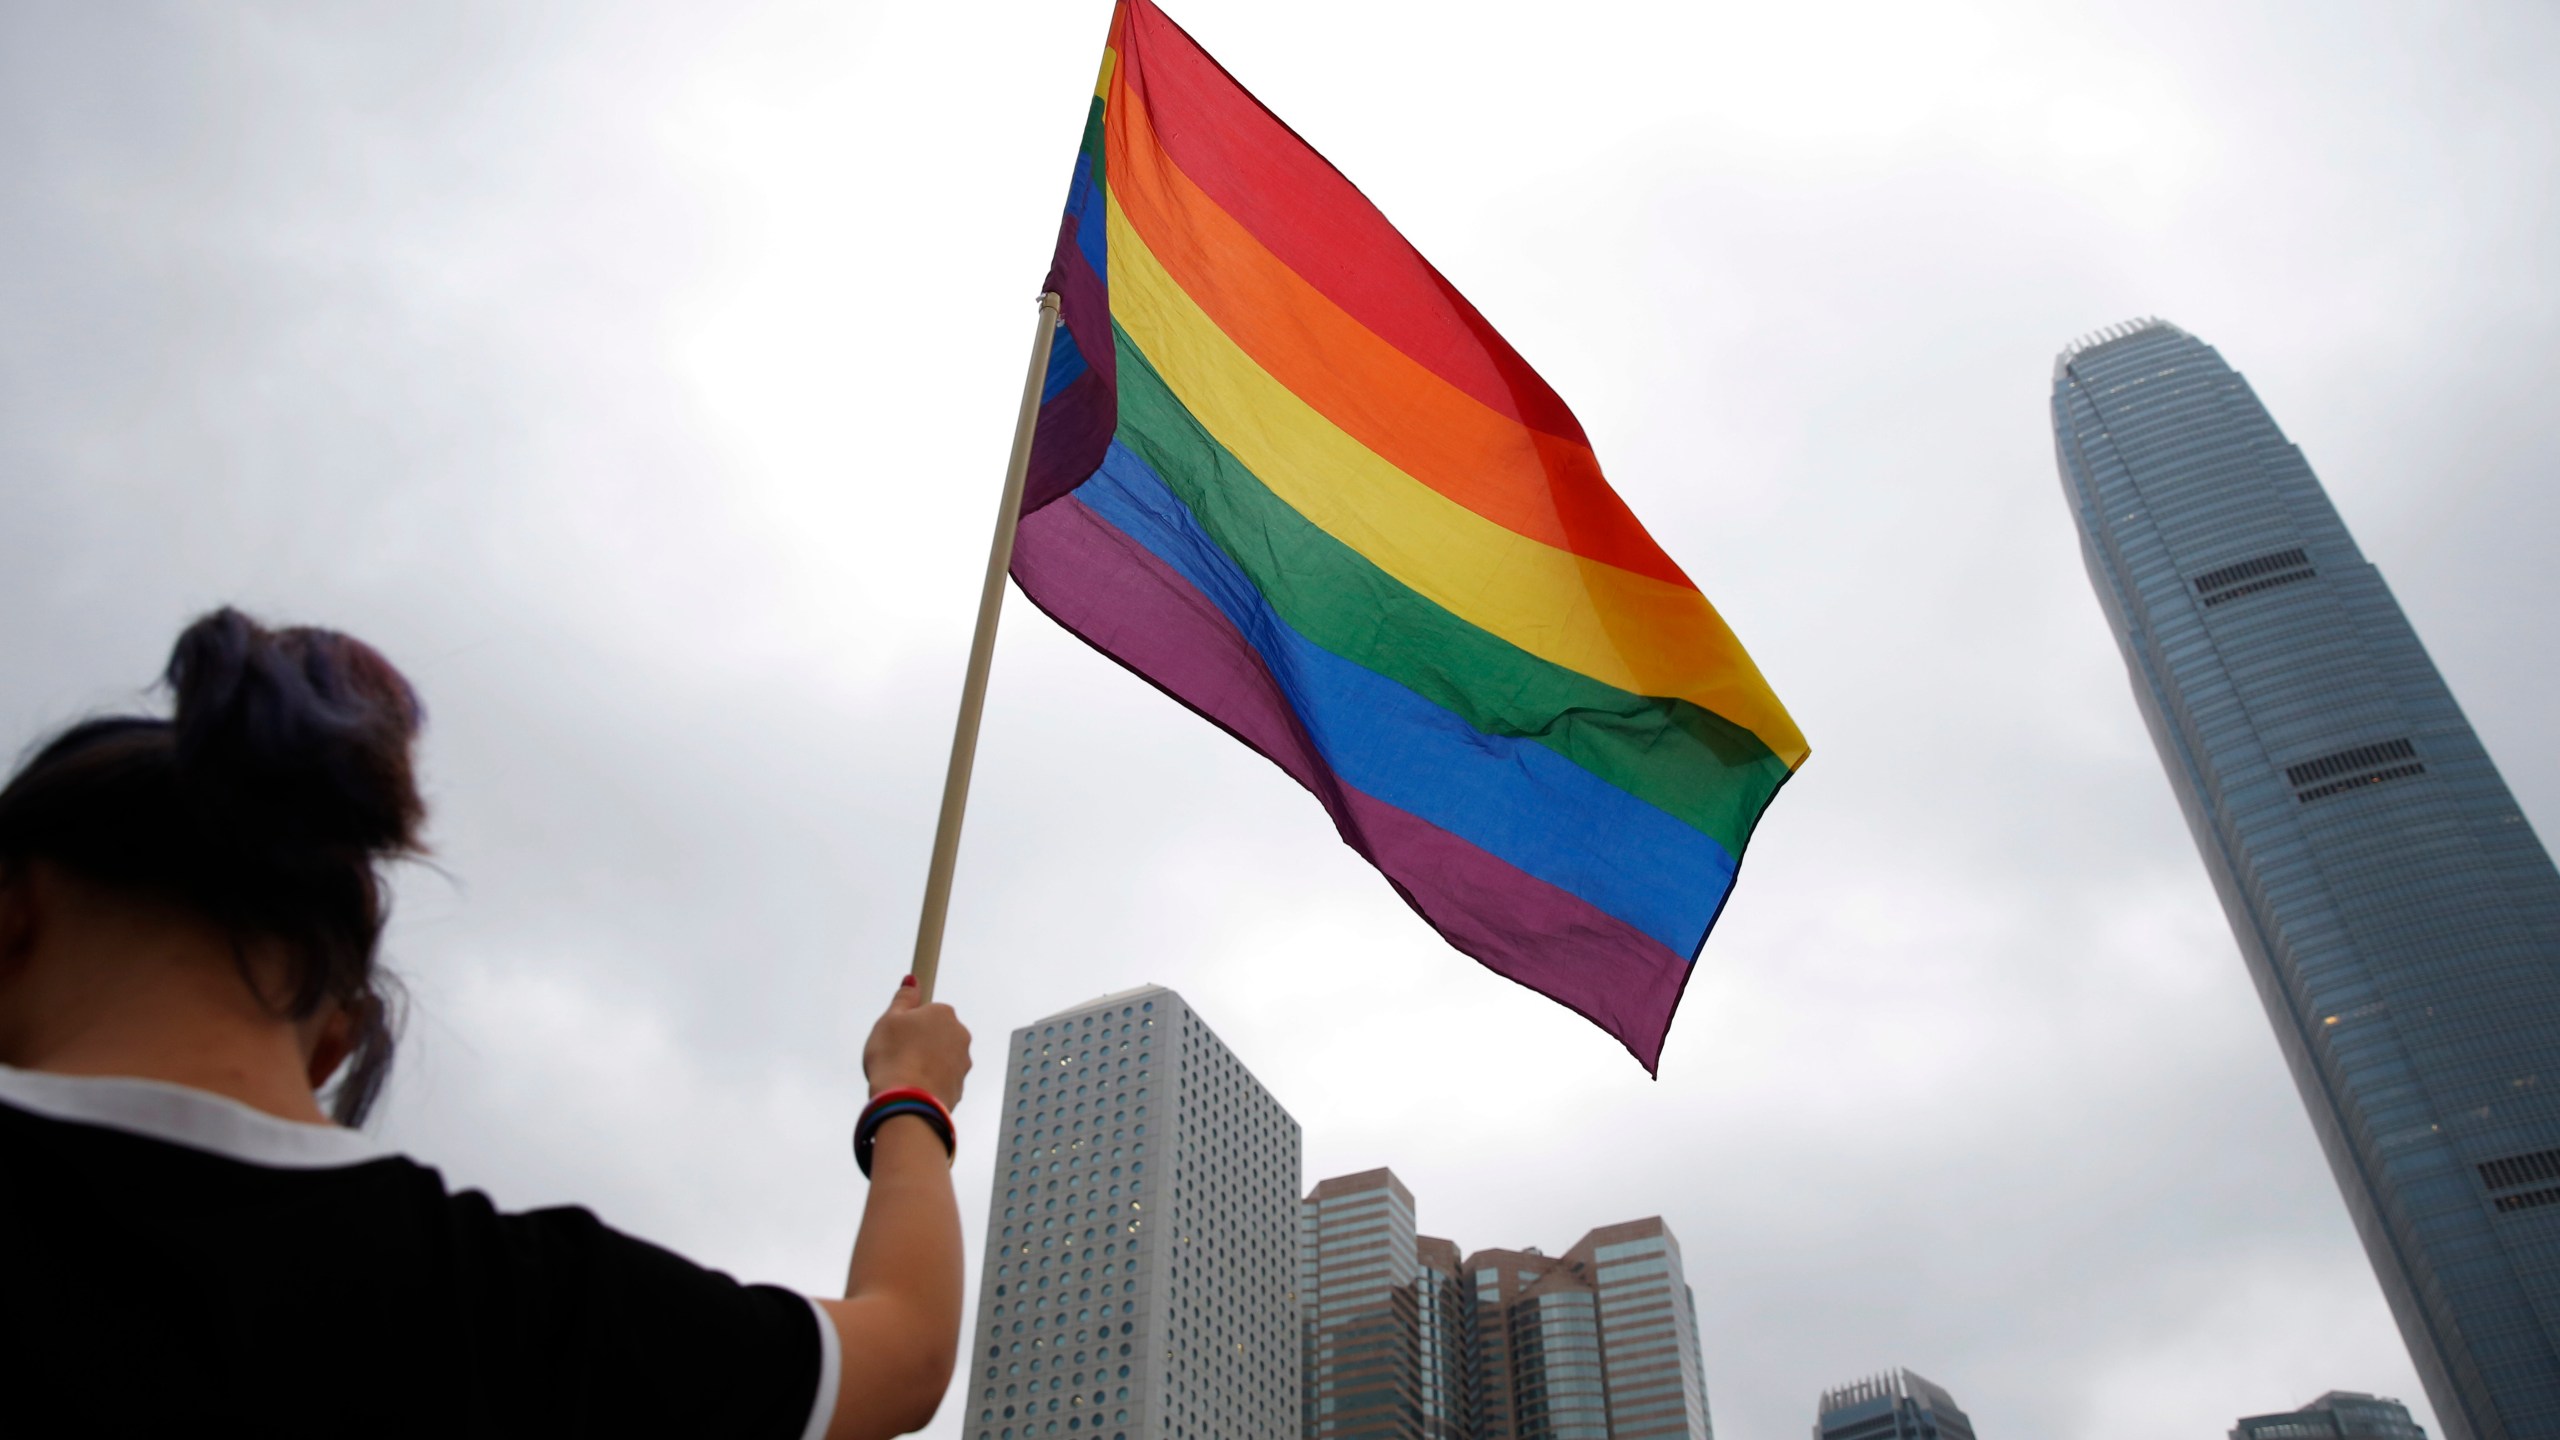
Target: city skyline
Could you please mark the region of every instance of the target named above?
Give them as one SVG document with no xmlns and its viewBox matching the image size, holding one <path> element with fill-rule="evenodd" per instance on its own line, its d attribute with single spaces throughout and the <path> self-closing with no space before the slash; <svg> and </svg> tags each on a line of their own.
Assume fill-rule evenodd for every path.
<svg viewBox="0 0 2560 1440">
<path fill-rule="evenodd" d="M 1496 1247 L 1462 1253 L 1455 1241 L 1419 1232 L 1415 1197 L 1390 1168 L 1380 1168 L 1318 1181 L 1301 1204 L 1300 1273 L 1305 1332 L 1305 1440 L 1714 1440 L 1694 1299 L 1677 1239 L 1658 1216 L 1596 1226 L 1561 1254 Z"/>
<path fill-rule="evenodd" d="M 2058 463 L 2091 578 L 2160 756 L 2351 1214 L 2449 1440 L 2545 1440 L 2560 1435 L 2560 1121 L 2560 875 L 2378 571 L 2362 555 L 2309 465 L 2241 376 L 2207 343 L 2164 321 L 2115 325 L 2076 342 L 2055 360 L 2052 414 Z"/>
<path fill-rule="evenodd" d="M 1454 1241 L 1420 1232 L 1414 1195 L 1388 1167 L 1323 1179 L 1294 1204 L 1287 1225 L 1250 1224 L 1251 1203 L 1215 1189 L 1242 1147 L 1266 1144 L 1239 1172 L 1270 1189 L 1298 1164 L 1296 1123 L 1174 991 L 1150 983 L 1017 1026 L 1007 1045 L 1005 1157 L 988 1209 L 989 1246 L 966 1365 L 977 1440 L 1086 1435 L 1126 1440 L 1154 1431 L 1184 1440 L 1294 1440 L 1328 1440 L 1714 1440 L 1695 1301 L 1677 1240 L 1657 1216 L 1595 1227 L 1559 1256 L 1534 1246 L 1462 1252 Z M 1823 1392 L 1811 1440 L 1976 1440 L 1971 1419 L 1941 1385 L 1899 1368 Z M 2358 1392 L 2330 1391 L 2295 1411 L 2243 1417 L 2229 1440 L 2426 1440 L 2404 1405 Z M 1147 1244 L 1145 1146 L 1152 1103 L 1158 1153 L 1185 1157 L 1171 1172 L 1158 1161 L 1158 1244 Z M 1271 1337 L 1294 1331 L 1298 1387 L 1283 1393 Z M 1284 1299 L 1255 1325 L 1236 1297 L 1258 1291 Z M 1098 1327 L 1092 1286 L 1098 1254 L 1103 1276 Z"/>
</svg>

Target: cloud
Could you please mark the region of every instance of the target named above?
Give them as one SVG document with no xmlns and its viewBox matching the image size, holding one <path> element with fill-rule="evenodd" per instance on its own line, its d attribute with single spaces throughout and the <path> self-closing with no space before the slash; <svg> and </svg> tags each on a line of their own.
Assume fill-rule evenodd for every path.
<svg viewBox="0 0 2560 1440">
<path fill-rule="evenodd" d="M 2421 1397 L 2141 730 L 2060 505 L 2045 408 L 2052 352 L 2083 329 L 2157 312 L 2216 342 L 2261 390 L 2391 580 L 2533 817 L 2560 824 L 2560 680 L 2513 657 L 2548 650 L 2558 431 L 2533 387 L 2555 362 L 2553 20 L 2517 3 L 2440 16 L 2388 6 L 1554 6 L 1196 3 L 1181 19 L 1381 203 L 1579 408 L 1618 486 L 1734 623 L 1811 735 L 1815 758 L 1772 811 L 1651 1083 L 1601 1034 L 1440 946 L 1274 770 L 1014 603 L 998 662 L 945 982 L 992 1058 L 1011 1025 L 1141 979 L 1181 988 L 1307 1128 L 1308 1178 L 1392 1163 L 1419 1195 L 1424 1228 L 1473 1245 L 1564 1245 L 1593 1225 L 1659 1211 L 1685 1242 L 1722 1434 L 1799 1434 L 1823 1385 L 1905 1363 L 1949 1386 L 1991 1436 L 2207 1434 L 2335 1386 Z M 864 1025 L 902 965 L 1027 326 L 1106 9 L 1092 6 L 15 6 L 0 30 L 0 606 L 0 730 L 14 746 L 87 709 L 134 703 L 184 617 L 222 599 L 366 634 L 426 691 L 438 866 L 404 874 L 391 950 L 419 997 L 387 1132 L 510 1205 L 573 1201 L 744 1275 L 835 1284 L 860 1200 L 845 1151 Z M 990 1157 L 964 1139 L 959 1180 L 974 1236 Z"/>
</svg>

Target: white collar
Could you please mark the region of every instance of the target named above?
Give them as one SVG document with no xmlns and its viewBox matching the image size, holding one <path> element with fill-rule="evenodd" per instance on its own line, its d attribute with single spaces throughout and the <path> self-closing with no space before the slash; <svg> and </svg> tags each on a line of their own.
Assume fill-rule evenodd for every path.
<svg viewBox="0 0 2560 1440">
<path fill-rule="evenodd" d="M 57 1075 L 0 1065 L 0 1103 L 58 1120 L 108 1128 L 270 1168 L 305 1170 L 352 1166 L 398 1153 L 377 1139 L 336 1125 L 293 1122 L 259 1111 L 235 1099 L 191 1087 L 143 1078 Z"/>
</svg>

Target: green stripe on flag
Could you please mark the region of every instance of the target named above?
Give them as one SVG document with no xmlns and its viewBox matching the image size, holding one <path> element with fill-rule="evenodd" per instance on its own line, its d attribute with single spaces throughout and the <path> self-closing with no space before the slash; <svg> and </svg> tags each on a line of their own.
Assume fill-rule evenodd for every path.
<svg viewBox="0 0 2560 1440">
<path fill-rule="evenodd" d="M 1759 816 L 1788 774 L 1785 766 L 1750 732 L 1689 702 L 1636 695 L 1541 659 L 1457 617 L 1390 576 L 1279 499 L 1183 407 L 1132 340 L 1117 325 L 1119 440 L 1144 459 L 1291 626 L 1325 650 L 1396 681 L 1460 716 L 1480 732 L 1534 739 L 1588 771 L 1705 832 L 1738 859 Z"/>
</svg>

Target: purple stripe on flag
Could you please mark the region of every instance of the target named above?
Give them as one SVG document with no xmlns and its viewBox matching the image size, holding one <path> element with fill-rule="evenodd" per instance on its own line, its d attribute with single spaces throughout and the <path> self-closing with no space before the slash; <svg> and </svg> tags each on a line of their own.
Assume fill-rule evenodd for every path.
<svg viewBox="0 0 2560 1440">
<path fill-rule="evenodd" d="M 1024 489 L 1021 512 L 1026 518 L 1077 487 L 1095 473 L 1109 449 L 1117 423 L 1116 395 L 1102 371 L 1090 367 L 1040 408 Z"/>
<path fill-rule="evenodd" d="M 1381 870 L 1410 904 L 1456 946 L 1494 971 L 1567 1005 L 1619 1039 L 1651 1073 L 1690 970 L 1688 962 L 1640 930 L 1402 810 L 1345 785 L 1327 767 L 1260 657 L 1217 606 L 1153 554 L 1071 496 L 1024 517 L 1011 572 L 1027 596 L 1061 625 L 1272 760 L 1324 803 L 1344 841 Z"/>
<path fill-rule="evenodd" d="M 1099 275 L 1071 239 L 1064 237 L 1047 285 L 1061 295 L 1061 320 L 1074 332 L 1090 363 L 1105 376 L 1106 383 L 1116 383 L 1116 341 L 1105 278 Z"/>
<path fill-rule="evenodd" d="M 1486 967 L 1572 1009 L 1618 1039 L 1651 1075 L 1657 1073 L 1661 1050 L 1692 965 L 1654 938 L 1570 893 L 1524 872 L 1416 816 L 1345 786 L 1352 803 L 1351 819 L 1335 816 L 1347 842 L 1376 864 L 1409 903 L 1457 947 Z"/>
<path fill-rule="evenodd" d="M 1061 296 L 1061 321 L 1090 368 L 1040 409 L 1021 511 L 1027 517 L 1079 485 L 1099 467 L 1117 425 L 1117 341 L 1110 312 L 1107 286 L 1078 243 L 1078 217 L 1071 211 L 1065 218 L 1046 285 Z"/>
</svg>

